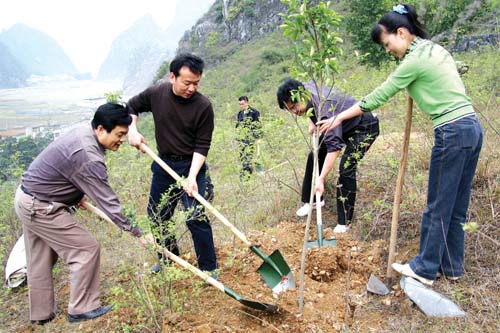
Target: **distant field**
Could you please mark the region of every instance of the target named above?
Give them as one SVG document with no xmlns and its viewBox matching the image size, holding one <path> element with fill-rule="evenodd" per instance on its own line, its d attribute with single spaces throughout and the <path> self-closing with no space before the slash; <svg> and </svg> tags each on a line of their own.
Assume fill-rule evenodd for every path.
<svg viewBox="0 0 500 333">
<path fill-rule="evenodd" d="M 12 130 L 0 130 L 0 137 L 4 137 L 17 136 L 22 135 L 26 132 L 25 131 L 24 129 L 14 129 Z"/>
<path fill-rule="evenodd" d="M 0 109 L 0 135 L 5 136 L 10 136 L 3 133 L 16 133 L 14 135 L 19 135 L 19 132 L 24 132 L 26 127 L 48 126 L 61 125 L 66 125 L 79 122 L 90 119 L 93 112 L 91 108 L 83 108 L 75 109 L 73 112 L 69 111 L 56 110 L 52 111 L 49 110 L 36 112 L 8 111 L 4 111 Z"/>
<path fill-rule="evenodd" d="M 0 89 L 0 136 L 23 135 L 26 127 L 67 125 L 89 120 L 97 107 L 106 101 L 104 95 L 106 93 L 119 91 L 120 85 L 115 82 L 72 81 L 44 81 L 31 86 L 17 89 Z"/>
</svg>

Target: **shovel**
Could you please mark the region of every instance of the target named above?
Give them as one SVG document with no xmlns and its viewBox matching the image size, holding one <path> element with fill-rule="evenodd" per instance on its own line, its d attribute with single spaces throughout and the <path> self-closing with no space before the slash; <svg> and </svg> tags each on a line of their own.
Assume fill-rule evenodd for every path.
<svg viewBox="0 0 500 333">
<path fill-rule="evenodd" d="M 323 238 L 322 214 L 320 200 L 321 202 L 321 196 L 319 192 L 315 192 L 316 200 L 316 219 L 317 241 L 309 241 L 307 244 L 307 248 L 327 246 L 336 246 L 336 240 L 332 239 L 328 240 Z M 315 172 L 314 182 L 312 182 L 312 186 L 315 186 L 316 181 L 319 177 L 319 166 L 318 157 L 319 143 L 318 145 L 319 137 L 317 133 L 313 137 L 314 166 L 314 174 Z"/>
<path fill-rule="evenodd" d="M 394 196 L 392 217 L 389 250 L 387 271 L 386 275 L 388 284 L 391 285 L 394 277 L 392 267 L 391 267 L 394 262 L 396 251 L 397 232 L 400 213 L 400 204 L 407 162 L 411 129 L 413 104 L 413 100 L 409 95 L 407 98 L 407 107 L 405 128 L 403 142 L 403 150 L 399 166 L 396 188 Z"/>
<path fill-rule="evenodd" d="M 466 313 L 451 300 L 441 294 L 426 287 L 418 281 L 410 277 L 403 276 L 400 281 L 400 285 L 403 290 L 414 303 L 429 317 L 465 317 Z"/>
<path fill-rule="evenodd" d="M 295 280 L 294 275 L 289 266 L 286 262 L 279 250 L 275 250 L 270 256 L 265 255 L 256 245 L 252 245 L 245 235 L 232 224 L 206 200 L 197 192 L 192 192 L 195 199 L 199 202 L 221 221 L 226 226 L 244 243 L 257 255 L 265 261 L 257 270 L 266 283 L 273 291 L 276 294 L 291 288 L 295 288 Z M 178 182 L 182 184 L 184 180 L 144 143 L 141 144 L 141 149 L 151 156 L 166 172 Z"/>
<path fill-rule="evenodd" d="M 161 249 L 167 257 L 178 264 L 182 267 L 190 271 L 208 283 L 226 294 L 242 304 L 246 306 L 257 310 L 274 313 L 279 309 L 276 305 L 269 304 L 246 299 L 243 298 L 231 289 L 202 271 L 188 263 L 188 262 L 170 252 L 166 249 Z M 113 223 L 109 217 L 100 209 L 85 201 L 83 205 L 86 209 L 94 213 L 103 219 L 111 223 Z M 158 246 L 154 244 L 153 245 L 158 251 Z"/>
</svg>

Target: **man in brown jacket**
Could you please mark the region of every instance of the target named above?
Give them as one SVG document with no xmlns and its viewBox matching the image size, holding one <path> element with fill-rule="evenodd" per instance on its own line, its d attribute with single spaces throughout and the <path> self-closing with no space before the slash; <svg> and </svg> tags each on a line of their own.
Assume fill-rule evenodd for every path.
<svg viewBox="0 0 500 333">
<path fill-rule="evenodd" d="M 22 182 L 15 195 L 15 210 L 23 225 L 27 260 L 30 312 L 30 318 L 33 324 L 44 324 L 55 318 L 56 308 L 53 285 L 52 267 L 60 256 L 70 268 L 70 295 L 68 309 L 68 321 L 75 322 L 96 318 L 105 314 L 111 310 L 111 306 L 102 306 L 100 301 L 99 280 L 100 246 L 92 235 L 73 217 L 74 205 L 80 206 L 87 195 L 107 214 L 118 227 L 140 238 L 142 232 L 136 227 L 122 214 L 119 200 L 108 183 L 107 170 L 104 160 L 105 150 L 117 151 L 125 139 L 132 119 L 123 105 L 108 102 L 97 109 L 91 124 L 81 126 L 68 132 L 54 141 L 38 155 L 23 175 Z M 145 244 L 145 239 L 141 238 L 141 242 Z"/>
</svg>

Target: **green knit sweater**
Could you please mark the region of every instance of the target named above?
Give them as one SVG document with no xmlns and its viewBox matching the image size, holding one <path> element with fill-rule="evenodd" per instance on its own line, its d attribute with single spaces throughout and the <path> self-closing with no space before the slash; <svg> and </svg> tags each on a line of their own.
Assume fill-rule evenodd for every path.
<svg viewBox="0 0 500 333">
<path fill-rule="evenodd" d="M 373 91 L 360 102 L 360 107 L 364 112 L 373 110 L 384 104 L 399 91 L 406 88 L 409 94 L 424 113 L 432 120 L 434 127 L 475 112 L 474 111 L 470 99 L 466 94 L 464 85 L 457 71 L 456 64 L 449 52 L 439 45 L 427 40 L 416 37 L 409 47 L 405 56 L 399 65 L 386 81 Z"/>
</svg>

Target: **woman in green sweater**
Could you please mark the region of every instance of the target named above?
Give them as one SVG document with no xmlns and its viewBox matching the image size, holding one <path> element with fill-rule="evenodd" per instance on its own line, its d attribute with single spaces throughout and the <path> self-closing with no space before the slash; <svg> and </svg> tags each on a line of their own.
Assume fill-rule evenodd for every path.
<svg viewBox="0 0 500 333">
<path fill-rule="evenodd" d="M 343 120 L 374 110 L 385 103 L 400 90 L 405 89 L 422 111 L 429 117 L 433 124 L 435 141 L 431 156 L 428 185 L 427 206 L 422 218 L 419 254 L 405 265 L 394 263 L 391 267 L 401 274 L 415 278 L 428 285 L 432 285 L 433 281 L 441 274 L 452 280 L 461 279 L 464 259 L 464 232 L 461 225 L 465 223 L 470 197 L 471 187 L 482 144 L 482 129 L 456 68 L 455 62 L 451 56 L 443 47 L 430 41 L 412 6 L 399 4 L 391 11 L 386 13 L 372 29 L 371 36 L 373 41 L 383 46 L 388 53 L 402 61 L 388 79 L 358 103 L 336 117 L 320 122 L 322 132 L 328 131 L 341 124 Z"/>
</svg>

